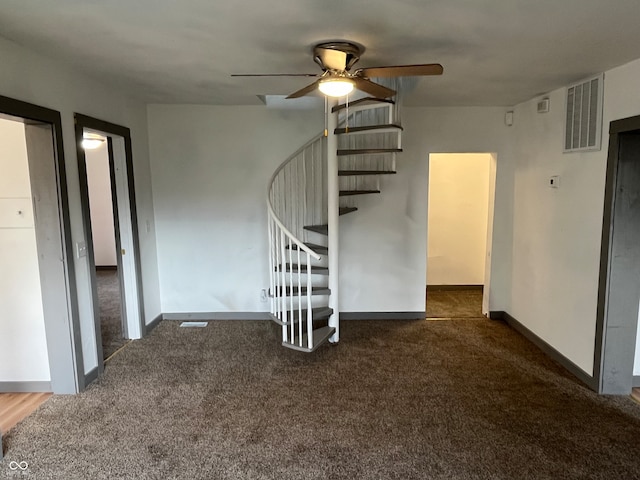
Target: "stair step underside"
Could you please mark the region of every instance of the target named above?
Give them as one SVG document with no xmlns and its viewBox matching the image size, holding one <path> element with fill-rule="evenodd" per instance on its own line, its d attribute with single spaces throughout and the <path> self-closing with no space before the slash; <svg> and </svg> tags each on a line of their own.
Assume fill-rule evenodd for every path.
<svg viewBox="0 0 640 480">
<path fill-rule="evenodd" d="M 311 225 L 309 226 L 304 226 L 304 229 L 317 233 L 324 235 L 328 235 L 328 225 Z"/>
<path fill-rule="evenodd" d="M 305 245 L 316 253 L 321 254 L 327 254 L 328 252 L 328 247 L 311 243 L 305 243 Z M 293 244 L 290 249 L 297 250 L 298 250 L 297 245 Z M 289 248 L 288 244 L 285 248 Z"/>
<path fill-rule="evenodd" d="M 307 265 L 303 264 L 299 264 L 285 263 L 285 271 L 288 272 L 298 273 L 298 266 L 300 269 L 300 274 L 307 274 Z M 328 275 L 328 268 L 326 267 L 311 265 L 310 270 L 311 274 L 317 274 Z M 282 265 L 275 267 L 278 272 L 282 271 Z"/>
<path fill-rule="evenodd" d="M 298 287 L 294 287 L 290 288 L 288 287 L 281 287 L 275 291 L 281 290 L 281 293 L 284 289 L 284 296 L 296 296 L 299 294 L 305 296 L 308 290 L 307 287 L 302 287 L 300 290 L 300 294 Z M 325 287 L 312 287 L 311 291 L 311 295 L 330 295 L 331 292 L 329 288 Z M 274 293 L 270 292 L 269 296 L 273 298 L 273 294 Z"/>
<path fill-rule="evenodd" d="M 381 99 L 373 97 L 367 97 L 351 102 L 347 104 L 341 104 L 336 106 L 332 108 L 332 113 L 340 111 L 347 108 L 347 105 L 351 109 L 360 106 L 375 105 L 388 104 L 393 105 L 396 103 L 392 100 L 386 99 Z"/>
<path fill-rule="evenodd" d="M 339 196 L 351 196 L 356 195 L 371 194 L 375 194 L 380 193 L 380 190 L 342 190 L 339 192 Z"/>
<path fill-rule="evenodd" d="M 395 124 L 384 124 L 380 125 L 359 126 L 338 128 L 334 130 L 335 135 L 350 134 L 380 133 L 396 132 L 404 130 L 401 125 Z"/>
<path fill-rule="evenodd" d="M 337 156 L 360 155 L 371 155 L 375 154 L 396 153 L 401 153 L 403 149 L 385 149 L 377 148 L 379 149 L 373 148 L 375 149 L 341 149 L 337 150 Z"/>
<path fill-rule="evenodd" d="M 358 210 L 357 207 L 339 207 L 339 215 L 344 215 Z"/>
<path fill-rule="evenodd" d="M 368 175 L 380 175 L 395 174 L 398 172 L 391 170 L 338 170 L 338 176 L 347 176 Z"/>
<path fill-rule="evenodd" d="M 303 352 L 310 353 L 317 349 L 322 344 L 330 338 L 335 333 L 335 328 L 327 326 L 314 330 L 313 331 L 313 343 L 311 348 L 308 348 L 308 338 L 305 333 L 302 337 L 302 347 L 300 346 L 298 340 L 297 342 L 298 337 L 294 337 L 293 342 L 282 342 L 282 345 L 291 349 Z"/>
</svg>

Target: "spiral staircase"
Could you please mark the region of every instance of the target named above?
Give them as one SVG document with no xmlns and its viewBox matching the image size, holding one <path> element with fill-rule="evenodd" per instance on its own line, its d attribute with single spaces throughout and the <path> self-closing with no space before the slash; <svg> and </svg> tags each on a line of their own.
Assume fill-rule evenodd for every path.
<svg viewBox="0 0 640 480">
<path fill-rule="evenodd" d="M 280 165 L 271 178 L 267 193 L 268 218 L 271 319 L 282 328 L 282 345 L 298 351 L 311 352 L 327 341 L 335 344 L 339 341 L 338 279 L 339 257 L 339 218 L 358 211 L 358 198 L 363 195 L 380 194 L 385 176 L 396 174 L 396 155 L 402 151 L 399 107 L 394 100 L 365 97 L 346 104 L 334 104 L 327 114 L 327 129 L 303 146 Z"/>
</svg>

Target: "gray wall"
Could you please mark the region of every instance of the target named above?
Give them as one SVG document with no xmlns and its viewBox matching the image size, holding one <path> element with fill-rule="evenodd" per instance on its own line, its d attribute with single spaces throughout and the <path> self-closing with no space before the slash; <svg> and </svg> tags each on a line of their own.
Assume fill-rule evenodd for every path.
<svg viewBox="0 0 640 480">
<path fill-rule="evenodd" d="M 3 63 L 0 79 L 0 94 L 53 109 L 61 112 L 70 209 L 72 239 L 74 243 L 86 240 L 82 222 L 73 114 L 77 112 L 129 127 L 132 134 L 135 178 L 140 236 L 143 284 L 145 299 L 146 322 L 149 322 L 160 313 L 153 207 L 149 166 L 146 109 L 143 105 L 112 88 L 54 61 L 0 38 L 0 57 Z M 97 361 L 88 271 L 86 259 L 75 260 L 74 266 L 77 280 L 85 371 L 90 371 L 97 365 Z M 149 221 L 149 232 L 144 228 Z"/>
</svg>

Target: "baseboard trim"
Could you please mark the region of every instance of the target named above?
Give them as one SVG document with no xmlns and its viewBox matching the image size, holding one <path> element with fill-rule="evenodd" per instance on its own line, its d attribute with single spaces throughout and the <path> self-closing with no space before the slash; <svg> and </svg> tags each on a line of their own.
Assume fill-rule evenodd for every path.
<svg viewBox="0 0 640 480">
<path fill-rule="evenodd" d="M 489 314 L 488 318 L 494 320 L 504 320 L 506 312 L 504 311 L 490 311 Z"/>
<path fill-rule="evenodd" d="M 482 291 L 485 287 L 483 285 L 472 284 L 468 285 L 427 285 L 426 287 L 427 291 L 449 291 L 470 290 L 478 290 Z"/>
<path fill-rule="evenodd" d="M 640 386 L 640 376 L 636 375 L 634 375 L 632 381 L 632 387 L 635 388 L 639 388 Z"/>
<path fill-rule="evenodd" d="M 179 321 L 191 320 L 196 321 L 240 320 L 272 320 L 270 312 L 175 312 L 161 314 L 162 320 Z M 426 318 L 426 311 L 410 311 L 408 312 L 341 312 L 340 315 L 341 320 L 407 320 L 422 319 Z M 157 317 L 147 328 L 155 322 L 159 321 Z M 147 332 L 151 330 L 147 329 Z"/>
<path fill-rule="evenodd" d="M 426 311 L 395 312 L 340 312 L 340 319 L 343 320 L 405 320 L 426 319 Z"/>
<path fill-rule="evenodd" d="M 583 370 L 560 352 L 526 327 L 508 313 L 503 311 L 495 312 L 490 312 L 490 318 L 504 321 L 512 328 L 521 334 L 544 352 L 548 356 L 554 360 L 591 389 L 597 392 L 598 388 L 597 381 L 594 377 L 589 375 Z"/>
<path fill-rule="evenodd" d="M 144 335 L 142 336 L 147 336 L 154 329 L 158 326 L 163 319 L 163 315 L 162 313 L 158 315 L 150 322 L 151 323 L 145 325 L 144 328 Z"/>
<path fill-rule="evenodd" d="M 51 381 L 0 381 L 0 393 L 35 393 L 52 392 Z"/>
<path fill-rule="evenodd" d="M 166 313 L 162 314 L 162 320 L 185 320 L 206 321 L 229 320 L 271 320 L 270 312 L 184 312 L 182 313 Z"/>
</svg>

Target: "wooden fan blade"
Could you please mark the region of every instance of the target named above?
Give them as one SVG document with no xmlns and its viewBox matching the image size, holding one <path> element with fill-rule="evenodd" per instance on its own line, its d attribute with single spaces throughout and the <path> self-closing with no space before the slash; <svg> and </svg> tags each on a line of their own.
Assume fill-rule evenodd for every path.
<svg viewBox="0 0 640 480">
<path fill-rule="evenodd" d="M 231 74 L 230 77 L 318 77 L 322 74 L 298 74 L 280 73 L 275 74 Z"/>
<path fill-rule="evenodd" d="M 317 80 L 311 84 L 293 93 L 286 97 L 288 99 L 298 98 L 306 95 L 317 89 L 320 80 Z"/>
<path fill-rule="evenodd" d="M 386 98 L 391 97 L 395 95 L 396 91 L 386 87 L 373 82 L 367 79 L 359 77 L 352 77 L 352 79 L 355 83 L 355 88 L 356 88 L 377 98 Z"/>
<path fill-rule="evenodd" d="M 418 65 L 389 66 L 367 68 L 359 69 L 357 73 L 369 78 L 375 77 L 379 78 L 388 77 L 413 76 L 441 75 L 443 72 L 443 67 L 439 64 L 420 64 Z"/>
</svg>

